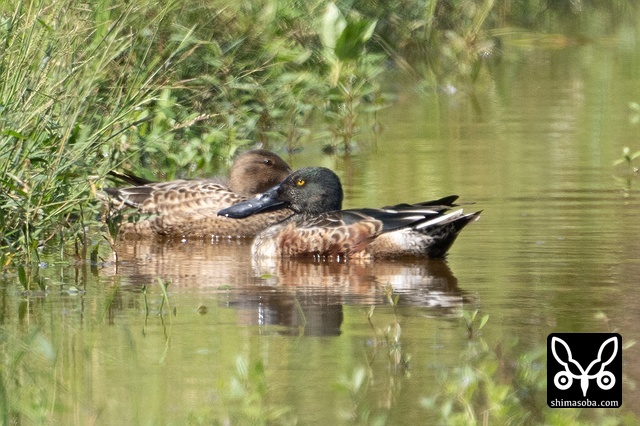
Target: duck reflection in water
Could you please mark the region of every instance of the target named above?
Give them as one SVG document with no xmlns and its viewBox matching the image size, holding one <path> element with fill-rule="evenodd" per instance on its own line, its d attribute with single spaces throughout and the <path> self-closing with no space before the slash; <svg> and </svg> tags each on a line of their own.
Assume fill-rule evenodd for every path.
<svg viewBox="0 0 640 426">
<path fill-rule="evenodd" d="M 276 326 L 272 331 L 285 335 L 331 336 L 340 335 L 343 318 L 343 306 L 381 306 L 389 304 L 386 297 L 387 285 L 397 295 L 400 309 L 410 306 L 424 308 L 429 316 L 440 317 L 460 317 L 464 303 L 470 302 L 470 297 L 458 288 L 458 284 L 447 263 L 440 259 L 417 263 L 381 261 L 371 262 L 318 262 L 307 259 L 283 259 L 274 274 L 261 274 L 261 285 L 257 287 L 246 287 L 228 304 L 240 310 L 241 323 L 249 325 Z"/>
<path fill-rule="evenodd" d="M 387 306 L 385 287 L 390 285 L 394 293 L 399 295 L 398 306 L 423 309 L 426 315 L 436 317 L 460 317 L 464 303 L 470 302 L 470 296 L 459 289 L 457 280 L 446 261 L 435 259 L 417 261 L 381 260 L 374 262 L 319 262 L 308 259 L 280 259 L 273 268 L 266 270 L 249 255 L 251 247 L 248 242 L 231 240 L 209 243 L 198 240 L 181 243 L 172 241 L 124 240 L 118 246 L 120 262 L 115 265 L 114 275 L 122 283 L 130 282 L 136 286 L 155 285 L 158 276 L 170 282 L 170 293 L 192 293 L 196 288 L 201 296 L 201 303 L 211 309 L 212 302 L 238 310 L 237 318 L 240 324 L 262 326 L 261 332 L 316 336 L 321 335 L 328 336 L 340 334 L 344 315 L 342 306 Z"/>
</svg>

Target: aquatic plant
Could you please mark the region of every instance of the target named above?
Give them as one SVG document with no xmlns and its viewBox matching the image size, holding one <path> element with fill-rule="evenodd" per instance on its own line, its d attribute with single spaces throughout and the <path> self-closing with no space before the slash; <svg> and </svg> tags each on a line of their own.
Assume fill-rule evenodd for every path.
<svg viewBox="0 0 640 426">
<path fill-rule="evenodd" d="M 353 9 L 349 15 L 345 16 L 334 3 L 329 3 L 324 13 L 320 35 L 323 47 L 323 58 L 328 67 L 329 71 L 326 77 L 329 85 L 325 115 L 331 124 L 334 141 L 332 151 L 336 149 L 335 142 L 340 142 L 344 153 L 350 152 L 356 135 L 359 131 L 358 122 L 362 112 L 371 112 L 382 107 L 383 103 L 380 93 L 377 77 L 384 69 L 382 65 L 382 56 L 369 53 L 365 49 L 367 41 L 373 36 L 377 20 L 363 18 Z"/>
<path fill-rule="evenodd" d="M 637 420 L 633 414 L 626 411 L 610 410 L 551 409 L 546 404 L 546 346 L 523 352 L 515 339 L 498 343 L 492 349 L 486 341 L 479 337 L 477 331 L 468 335 L 469 339 L 467 347 L 460 353 L 460 365 L 442 373 L 436 386 L 438 391 L 421 399 L 421 404 L 424 408 L 436 413 L 443 424 L 458 425 L 501 424 L 592 424 L 590 420 L 595 418 L 593 424 L 632 424 Z M 477 310 L 462 319 L 468 331 L 471 324 L 476 324 Z M 487 324 L 484 316 L 476 327 Z"/>
<path fill-rule="evenodd" d="M 277 423 L 284 424 L 296 424 L 295 420 L 291 415 L 289 406 L 277 406 L 269 402 L 265 367 L 260 360 L 250 365 L 245 357 L 239 356 L 236 360 L 236 373 L 226 387 L 225 396 L 228 402 L 228 417 L 220 415 L 219 419 L 222 423 L 264 425 Z"/>
<path fill-rule="evenodd" d="M 489 315 L 485 315 L 481 317 L 478 317 L 479 310 L 477 309 L 472 312 L 467 310 L 463 311 L 463 318 L 467 330 L 468 336 L 470 339 L 478 336 L 479 331 L 485 326 L 489 318 Z"/>
<path fill-rule="evenodd" d="M 371 328 L 372 336 L 367 346 L 373 350 L 367 356 L 367 366 L 358 366 L 354 368 L 350 375 L 344 375 L 336 385 L 336 389 L 348 397 L 349 405 L 341 410 L 341 416 L 351 424 L 385 424 L 396 395 L 400 389 L 402 381 L 409 378 L 410 356 L 403 347 L 401 336 L 401 327 L 398 312 L 399 295 L 394 293 L 393 286 L 389 284 L 383 288 L 385 301 L 393 310 L 393 322 L 381 328 L 375 326 L 373 319 L 376 308 L 372 305 L 366 312 L 367 320 Z M 370 388 L 374 382 L 382 382 L 386 384 L 385 401 L 382 407 L 371 406 L 368 398 L 371 392 Z M 374 377 L 374 366 L 379 354 L 385 355 L 388 362 L 385 377 Z"/>
<path fill-rule="evenodd" d="M 637 152 L 632 153 L 630 147 L 624 147 L 623 149 L 622 158 L 614 162 L 614 165 L 625 164 L 628 168 L 630 174 L 637 174 L 639 170 L 637 166 L 634 165 L 634 160 L 640 156 L 640 151 L 635 151 Z"/>
<path fill-rule="evenodd" d="M 623 149 L 622 158 L 615 161 L 613 166 L 624 164 L 626 167 L 626 173 L 621 176 L 614 176 L 614 178 L 621 186 L 624 197 L 629 197 L 632 186 L 638 175 L 639 169 L 634 163 L 634 160 L 640 156 L 640 151 L 632 153 L 630 147 L 624 147 Z"/>
<path fill-rule="evenodd" d="M 363 425 L 382 425 L 386 423 L 386 414 L 373 409 L 370 405 L 367 398 L 370 385 L 373 381 L 372 372 L 361 366 L 355 368 L 351 376 L 345 376 L 337 383 L 335 387 L 338 392 L 348 395 L 349 405 L 347 409 L 341 409 L 340 413 L 342 418 L 350 424 Z"/>
</svg>

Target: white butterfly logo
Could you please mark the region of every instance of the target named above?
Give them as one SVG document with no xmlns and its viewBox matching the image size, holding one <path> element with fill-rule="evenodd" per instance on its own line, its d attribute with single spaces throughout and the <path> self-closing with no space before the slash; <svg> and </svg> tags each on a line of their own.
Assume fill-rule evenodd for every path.
<svg viewBox="0 0 640 426">
<path fill-rule="evenodd" d="M 603 342 L 599 349 L 597 357 L 585 370 L 573 357 L 572 353 L 566 342 L 559 338 L 554 336 L 551 343 L 552 352 L 557 362 L 564 366 L 565 370 L 557 373 L 554 377 L 554 383 L 557 388 L 564 391 L 573 385 L 573 379 L 579 379 L 584 398 L 585 397 L 589 386 L 589 379 L 596 379 L 597 385 L 603 390 L 609 390 L 615 385 L 616 381 L 615 377 L 610 371 L 605 371 L 605 367 L 611 363 L 617 354 L 618 348 L 618 341 L 616 337 L 612 337 Z M 603 363 L 602 358 L 605 347 L 611 343 L 613 344 L 613 353 L 607 361 Z M 562 361 L 556 350 L 557 343 L 563 346 L 568 356 L 568 361 Z M 569 368 L 569 362 L 577 367 L 581 374 L 577 375 L 571 372 Z M 589 374 L 592 368 L 599 363 L 601 363 L 600 368 L 595 374 Z"/>
</svg>

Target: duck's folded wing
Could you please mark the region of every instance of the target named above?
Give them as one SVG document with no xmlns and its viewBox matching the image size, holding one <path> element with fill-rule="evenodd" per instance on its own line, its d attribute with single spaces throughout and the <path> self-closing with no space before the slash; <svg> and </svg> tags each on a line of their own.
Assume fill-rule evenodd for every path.
<svg viewBox="0 0 640 426">
<path fill-rule="evenodd" d="M 389 232 L 397 229 L 410 227 L 430 219 L 434 219 L 442 215 L 442 210 L 437 210 L 416 205 L 411 205 L 407 204 L 394 206 L 396 208 L 376 209 L 358 209 L 342 211 L 343 216 L 342 220 L 347 223 L 351 221 L 365 220 L 374 220 L 382 223 L 382 232 Z"/>
<path fill-rule="evenodd" d="M 106 188 L 105 192 L 112 198 L 137 209 L 144 213 L 159 214 L 179 214 L 183 212 L 207 212 L 206 216 L 214 216 L 217 211 L 225 207 L 244 201 L 246 197 L 240 196 L 231 191 L 226 185 L 221 184 L 214 180 L 177 180 L 175 181 L 156 183 L 125 188 Z"/>
</svg>

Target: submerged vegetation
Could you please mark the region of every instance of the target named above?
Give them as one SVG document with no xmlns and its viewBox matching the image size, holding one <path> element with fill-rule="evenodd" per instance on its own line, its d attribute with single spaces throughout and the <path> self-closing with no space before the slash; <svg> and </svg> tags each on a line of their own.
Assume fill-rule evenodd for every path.
<svg viewBox="0 0 640 426">
<path fill-rule="evenodd" d="M 546 348 L 542 346 L 522 353 L 515 338 L 506 339 L 491 347 L 478 332 L 487 324 L 488 315 L 476 320 L 478 311 L 463 313 L 463 320 L 468 332 L 468 345 L 460 355 L 460 365 L 448 371 L 443 371 L 440 375 L 437 391 L 432 395 L 423 397 L 421 401 L 423 408 L 436 413 L 440 424 L 455 425 L 500 424 L 532 425 L 536 424 L 557 425 L 619 424 L 634 424 L 639 420 L 633 413 L 608 409 L 582 409 L 574 408 L 552 409 L 548 407 L 546 389 L 547 385 Z M 595 317 L 607 321 L 606 315 L 599 313 Z M 636 343 L 632 341 L 626 344 L 627 348 L 631 347 Z"/>
<path fill-rule="evenodd" d="M 79 3 L 68 0 L 7 0 L 0 5 L 0 200 L 0 260 L 3 268 L 37 259 L 38 249 L 51 240 L 74 242 L 79 258 L 91 241 L 86 228 L 96 222 L 100 211 L 95 197 L 108 171 L 123 167 L 146 177 L 163 178 L 201 174 L 216 169 L 242 145 L 258 142 L 293 150 L 310 141 L 347 153 L 375 126 L 375 111 L 388 103 L 380 88 L 380 74 L 392 65 L 432 87 L 478 82 L 491 69 L 490 62 L 502 58 L 506 35 L 539 33 L 562 34 L 560 42 L 588 42 L 585 33 L 597 37 L 614 33 L 619 23 L 637 17 L 635 2 L 618 0 L 613 2 L 585 1 L 578 2 L 487 0 L 412 0 L 401 2 L 348 2 L 273 0 L 231 2 L 227 0 L 166 2 L 108 0 L 101 2 Z"/>
</svg>

